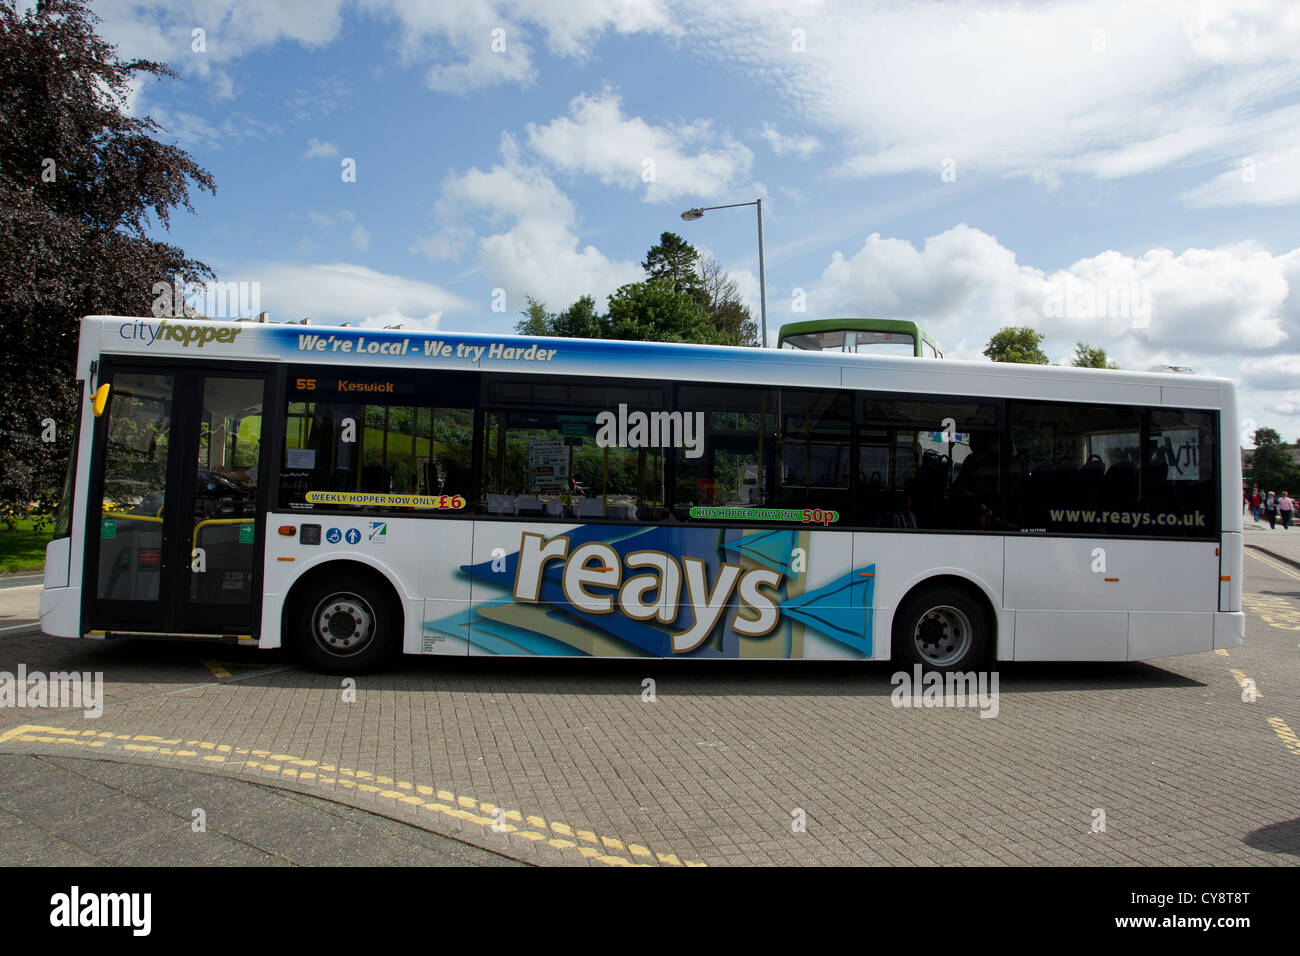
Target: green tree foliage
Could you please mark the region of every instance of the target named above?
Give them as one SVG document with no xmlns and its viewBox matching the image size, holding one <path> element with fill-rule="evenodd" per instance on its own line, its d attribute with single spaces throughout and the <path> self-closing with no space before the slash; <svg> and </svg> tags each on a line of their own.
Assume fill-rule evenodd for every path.
<svg viewBox="0 0 1300 956">
<path fill-rule="evenodd" d="M 525 317 L 516 323 L 516 331 L 522 335 L 535 336 L 544 336 L 554 334 L 552 330 L 555 317 L 546 312 L 545 304 L 535 299 L 531 296 L 526 296 L 527 309 L 520 313 Z"/>
<path fill-rule="evenodd" d="M 1260 428 L 1255 431 L 1253 439 L 1256 446 L 1251 456 L 1252 483 L 1258 486 L 1263 494 L 1271 490 L 1279 494 L 1284 490 L 1300 495 L 1300 467 L 1296 463 L 1289 448 L 1282 443 L 1279 432 L 1271 428 Z"/>
<path fill-rule="evenodd" d="M 583 296 L 563 313 L 548 313 L 544 304 L 530 296 L 515 329 L 521 334 L 572 337 L 734 345 L 758 345 L 758 331 L 747 307 L 740 301 L 736 284 L 711 257 L 701 260 L 698 251 L 670 232 L 662 234 L 660 244 L 651 248 L 643 265 L 647 272 L 647 280 L 622 286 L 608 298 L 607 312 L 599 314 L 593 297 Z"/>
<path fill-rule="evenodd" d="M 1281 440 L 1280 433 L 1276 430 L 1271 428 L 1263 427 L 1258 429 L 1254 432 L 1253 441 L 1257 447 L 1271 445 L 1277 445 L 1281 444 Z"/>
<path fill-rule="evenodd" d="M 1094 347 L 1078 341 L 1071 365 L 1075 367 L 1113 369 L 1118 369 L 1117 365 L 1109 360 L 1105 350 L 1099 347 Z"/>
<path fill-rule="evenodd" d="M 1049 359 L 1040 347 L 1043 337 L 1040 333 L 1028 327 L 1004 327 L 992 336 L 983 354 L 995 362 L 1045 365 L 1049 364 Z"/>
<path fill-rule="evenodd" d="M 674 233 L 664 231 L 661 235 L 659 244 L 651 247 L 641 265 L 650 281 L 663 280 L 675 291 L 688 293 L 702 303 L 705 297 L 702 277 L 700 273 L 698 251 L 681 237 Z"/>
<path fill-rule="evenodd" d="M 147 61 L 123 62 L 95 30 L 98 19 L 83 0 L 45 0 L 20 12 L 15 0 L 0 0 L 0 330 L 6 345 L 7 386 L 0 398 L 0 499 L 24 510 L 30 500 L 49 500 L 60 484 L 78 404 L 73 381 L 79 318 L 89 313 L 150 314 L 153 284 L 180 275 L 188 282 L 215 278 L 208 266 L 187 257 L 182 250 L 146 236 L 152 220 L 166 228 L 175 205 L 193 211 L 188 198 L 191 185 L 213 193 L 214 179 L 179 148 L 153 139 L 162 129 L 150 119 L 132 118 L 124 109 L 131 82 L 138 77 L 175 78 L 167 66 Z M 43 441 L 43 421 L 55 422 L 55 442 Z"/>
<path fill-rule="evenodd" d="M 610 338 L 666 342 L 689 342 L 711 344 L 737 344 L 725 334 L 711 325 L 694 297 L 689 293 L 677 290 L 666 280 L 654 280 L 623 286 L 608 298 Z"/>
<path fill-rule="evenodd" d="M 555 317 L 555 334 L 567 337 L 584 338 L 597 338 L 606 337 L 602 317 L 597 313 L 594 299 L 590 296 L 582 296 L 564 312 Z"/>
</svg>

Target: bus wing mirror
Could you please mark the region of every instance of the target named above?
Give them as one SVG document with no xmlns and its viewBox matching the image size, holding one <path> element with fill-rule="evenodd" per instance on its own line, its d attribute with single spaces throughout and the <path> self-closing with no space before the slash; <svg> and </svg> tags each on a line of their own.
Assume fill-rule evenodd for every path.
<svg viewBox="0 0 1300 956">
<path fill-rule="evenodd" d="M 102 416 L 110 395 L 111 387 L 110 383 L 103 383 L 96 391 L 94 395 L 94 414 L 96 418 Z"/>
</svg>

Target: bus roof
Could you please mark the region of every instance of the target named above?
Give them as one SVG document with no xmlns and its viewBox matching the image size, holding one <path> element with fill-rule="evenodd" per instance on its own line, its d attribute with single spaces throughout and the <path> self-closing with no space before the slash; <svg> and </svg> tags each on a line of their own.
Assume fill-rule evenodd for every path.
<svg viewBox="0 0 1300 956">
<path fill-rule="evenodd" d="M 477 333 L 141 317 L 89 316 L 82 320 L 77 377 L 89 378 L 90 362 L 103 355 L 192 360 L 296 363 L 368 373 L 390 369 L 514 372 L 584 377 L 623 377 L 688 382 L 762 382 L 782 387 L 848 388 L 929 394 L 1213 408 L 1227 407 L 1236 388 L 1230 380 L 1208 376 L 892 356 L 726 346 Z"/>
</svg>

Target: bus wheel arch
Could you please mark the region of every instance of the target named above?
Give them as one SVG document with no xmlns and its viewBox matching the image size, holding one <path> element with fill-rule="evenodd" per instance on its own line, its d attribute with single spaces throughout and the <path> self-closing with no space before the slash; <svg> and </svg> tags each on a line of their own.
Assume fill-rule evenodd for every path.
<svg viewBox="0 0 1300 956">
<path fill-rule="evenodd" d="M 380 665 L 400 652 L 405 622 L 403 606 L 398 590 L 390 579 L 379 570 L 361 562 L 342 559 L 322 563 L 310 569 L 296 581 L 286 596 L 282 613 L 282 643 L 290 647 L 314 669 L 334 674 L 361 674 Z"/>
<path fill-rule="evenodd" d="M 910 667 L 919 664 L 923 669 L 943 672 L 977 669 L 987 666 L 996 656 L 998 612 L 986 592 L 975 582 L 957 575 L 945 574 L 930 577 L 914 583 L 895 606 L 891 626 L 891 660 Z"/>
</svg>

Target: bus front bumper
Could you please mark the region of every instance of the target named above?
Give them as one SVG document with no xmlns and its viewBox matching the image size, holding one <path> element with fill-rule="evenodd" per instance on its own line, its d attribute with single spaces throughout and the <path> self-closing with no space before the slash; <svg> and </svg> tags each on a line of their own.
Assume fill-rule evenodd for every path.
<svg viewBox="0 0 1300 956">
<path fill-rule="evenodd" d="M 47 635 L 61 637 L 80 637 L 80 623 L 81 589 L 72 587 L 52 588 L 43 588 L 40 596 L 39 613 L 41 630 Z"/>
</svg>

